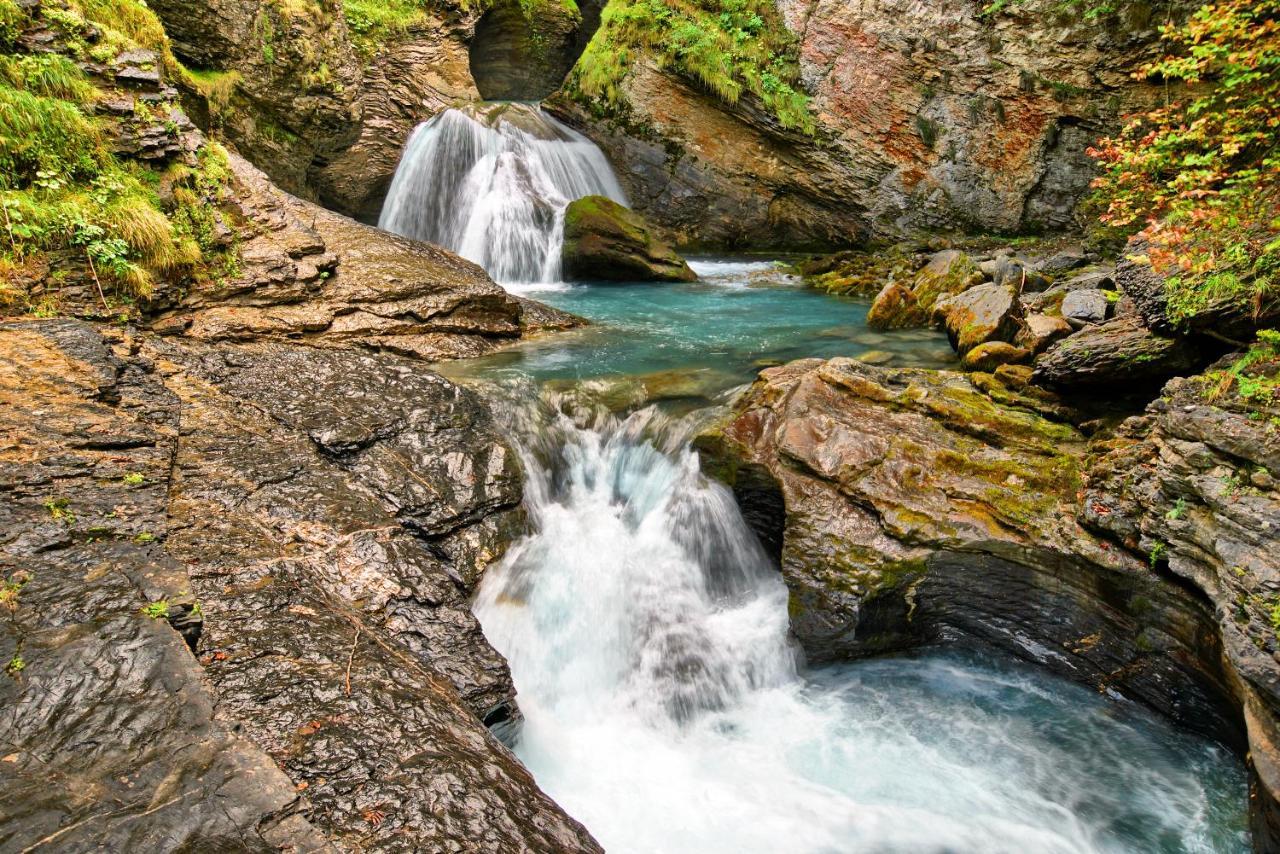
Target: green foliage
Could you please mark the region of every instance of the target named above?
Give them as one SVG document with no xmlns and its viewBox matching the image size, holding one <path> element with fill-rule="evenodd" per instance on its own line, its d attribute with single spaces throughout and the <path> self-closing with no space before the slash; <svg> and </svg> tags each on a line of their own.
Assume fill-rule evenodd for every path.
<svg viewBox="0 0 1280 854">
<path fill-rule="evenodd" d="M 148 603 L 141 610 L 146 617 L 153 619 L 168 619 L 170 607 L 167 600 L 162 599 L 155 602 Z"/>
<path fill-rule="evenodd" d="M 145 477 L 139 472 L 132 472 L 122 477 L 122 482 L 127 486 L 134 487 L 142 485 L 145 481 Z"/>
<path fill-rule="evenodd" d="M 1185 498 L 1179 498 L 1175 503 L 1174 507 L 1169 510 L 1165 515 L 1165 519 L 1171 521 L 1176 521 L 1181 519 L 1185 516 L 1186 510 L 1186 502 Z"/>
<path fill-rule="evenodd" d="M 106 95 L 89 80 L 72 56 L 106 62 L 121 49 L 143 47 L 155 50 L 164 64 L 171 62 L 162 28 L 152 12 L 140 0 L 77 0 L 66 6 L 41 5 L 39 22 L 20 16 L 15 27 L 44 26 L 58 34 L 56 45 L 73 56 L 50 53 L 0 55 L 0 298 L 7 303 L 27 301 L 26 309 L 45 317 L 59 312 L 56 293 L 60 277 L 68 275 L 67 262 L 46 278 L 44 295 L 28 295 L 11 282 L 47 253 L 70 251 L 81 259 L 84 275 L 96 285 L 107 311 L 108 296 L 125 303 L 149 296 L 157 277 L 198 272 L 205 249 L 215 254 L 207 260 L 218 266 L 222 260 L 215 251 L 209 199 L 215 198 L 228 177 L 224 160 L 207 145 L 195 174 L 165 182 L 173 197 L 160 199 L 161 176 L 148 164 L 122 160 L 110 152 L 108 119 L 97 117 L 91 106 Z M 165 115 L 139 100 L 135 110 L 140 121 L 157 121 Z M 5 0 L 0 0 L 0 37 L 7 20 Z"/>
<path fill-rule="evenodd" d="M 1280 278 L 1280 0 L 1224 0 L 1202 6 L 1185 24 L 1162 29 L 1174 52 L 1146 67 L 1140 76 L 1164 81 L 1171 97 L 1167 105 L 1134 118 L 1117 137 L 1103 140 L 1090 153 L 1102 163 L 1103 175 L 1094 183 L 1106 211 L 1101 221 L 1122 235 L 1137 233 L 1151 245 L 1145 261 L 1166 278 L 1170 319 L 1182 324 L 1213 306 L 1258 314 L 1276 299 Z"/>
<path fill-rule="evenodd" d="M 26 663 L 20 653 L 15 652 L 5 667 L 6 673 L 11 677 L 16 678 L 22 671 L 25 667 Z"/>
<path fill-rule="evenodd" d="M 1259 330 L 1257 342 L 1225 370 L 1206 373 L 1202 381 L 1205 385 L 1207 399 L 1218 402 L 1233 390 L 1242 401 L 1251 407 L 1264 407 L 1280 402 L 1280 331 L 1273 329 Z"/>
<path fill-rule="evenodd" d="M 69 525 L 75 522 L 75 516 L 69 506 L 69 500 L 63 497 L 58 497 L 46 500 L 43 505 L 45 509 L 49 511 L 53 519 Z"/>
<path fill-rule="evenodd" d="M 19 595 L 22 589 L 29 581 L 31 577 L 30 573 L 19 569 L 3 581 L 0 585 L 0 606 L 11 611 L 17 608 Z"/>
<path fill-rule="evenodd" d="M 756 96 L 783 126 L 812 134 L 815 126 L 806 95 L 800 88 L 794 38 L 784 26 L 775 5 L 767 0 L 609 0 L 602 14 L 601 25 L 572 72 L 569 86 L 580 99 L 612 110 L 618 106 L 620 85 L 643 54 L 697 82 L 723 101 L 735 105 L 745 92 Z"/>
<path fill-rule="evenodd" d="M 1162 562 L 1166 560 L 1167 552 L 1167 545 L 1162 542 L 1156 542 L 1152 547 L 1149 556 L 1149 561 L 1152 568 L 1156 567 Z"/>
</svg>

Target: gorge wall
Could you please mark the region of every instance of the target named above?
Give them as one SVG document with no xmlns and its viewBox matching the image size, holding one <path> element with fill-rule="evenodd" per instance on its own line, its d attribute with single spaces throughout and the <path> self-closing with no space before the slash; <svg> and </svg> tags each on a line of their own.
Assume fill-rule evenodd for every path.
<svg viewBox="0 0 1280 854">
<path fill-rule="evenodd" d="M 1133 107 L 1152 101 L 1158 89 L 1131 81 L 1130 74 L 1155 51 L 1157 18 L 1146 4 L 1124 4 L 1121 13 L 1092 22 L 1049 0 L 1010 4 L 991 14 L 971 0 L 925 3 L 908 0 L 787 0 L 778 6 L 798 64 L 796 85 L 808 91 L 814 133 L 785 129 L 759 98 L 745 91 L 733 106 L 650 49 L 636 51 L 614 102 L 584 94 L 572 79 L 554 104 L 591 133 L 620 165 L 634 204 L 688 243 L 715 245 L 844 245 L 869 236 L 890 238 L 930 230 L 1025 232 L 1073 227 L 1075 209 L 1093 174 L 1085 149 Z"/>
</svg>

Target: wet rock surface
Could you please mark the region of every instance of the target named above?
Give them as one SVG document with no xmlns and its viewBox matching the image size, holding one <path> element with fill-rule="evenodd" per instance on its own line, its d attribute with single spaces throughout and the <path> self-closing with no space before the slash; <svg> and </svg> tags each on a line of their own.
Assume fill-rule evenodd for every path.
<svg viewBox="0 0 1280 854">
<path fill-rule="evenodd" d="M 0 800 L 6 806 L 5 841 L 17 850 L 45 839 L 73 849 L 147 850 L 598 850 L 586 832 L 539 792 L 529 775 L 483 726 L 518 715 L 505 662 L 488 646 L 468 608 L 468 596 L 481 571 L 520 527 L 518 468 L 478 399 L 400 356 L 274 343 L 231 345 L 158 338 L 68 321 L 38 321 L 0 326 L 0 381 L 4 384 L 2 513 L 4 704 Z"/>
<path fill-rule="evenodd" d="M 1276 838 L 1276 725 L 1280 680 L 1271 614 L 1277 570 L 1271 555 L 1280 506 L 1271 472 L 1278 463 L 1270 413 L 1238 397 L 1206 401 L 1227 370 L 1172 382 L 1145 415 L 1087 438 L 1063 419 L 1080 417 L 1028 383 L 1030 367 L 1000 367 L 995 375 L 884 369 L 839 359 L 805 360 L 764 371 L 723 423 L 698 439 L 708 470 L 731 484 L 744 507 L 765 509 L 750 518 L 765 543 L 773 542 L 791 595 L 792 629 L 814 660 L 873 654 L 940 640 L 978 638 L 1088 684 L 1140 700 L 1185 725 L 1242 749 L 1246 738 L 1254 777 L 1253 812 L 1258 850 L 1269 850 Z"/>
<path fill-rule="evenodd" d="M 1170 381 L 1143 414 L 1127 420 L 1113 437 L 1098 443 L 1080 516 L 1088 527 L 1114 537 L 1132 551 L 1149 555 L 1151 564 L 1185 581 L 1212 601 L 1247 723 L 1251 764 L 1258 776 L 1254 829 L 1258 850 L 1271 850 L 1280 844 L 1280 813 L 1275 802 L 1280 789 L 1280 666 L 1280 643 L 1274 615 L 1280 600 L 1280 553 L 1275 546 L 1280 526 L 1280 495 L 1274 473 L 1280 470 L 1280 403 L 1272 399 L 1247 398 L 1226 373 L 1237 359 L 1231 355 L 1202 375 Z M 1244 371 L 1244 376 L 1274 376 L 1280 365 L 1273 363 Z"/>
<path fill-rule="evenodd" d="M 480 268 L 436 247 L 385 233 L 296 198 L 273 186 L 264 174 L 232 154 L 235 219 L 240 221 L 240 269 L 235 277 L 192 289 L 152 322 L 158 331 L 211 341 L 301 340 L 321 346 L 354 346 L 434 359 L 483 354 L 538 328 L 574 325 L 576 320 L 543 306 L 526 318 L 524 304 L 493 283 Z"/>
</svg>

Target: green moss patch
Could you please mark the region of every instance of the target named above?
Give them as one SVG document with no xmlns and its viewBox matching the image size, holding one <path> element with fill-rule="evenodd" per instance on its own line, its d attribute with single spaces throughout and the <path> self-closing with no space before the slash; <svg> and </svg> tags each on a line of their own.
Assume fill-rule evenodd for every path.
<svg viewBox="0 0 1280 854">
<path fill-rule="evenodd" d="M 816 128 L 807 97 L 800 84 L 795 39 L 783 23 L 774 3 L 760 0 L 610 0 L 603 11 L 600 26 L 570 75 L 567 89 L 577 100 L 604 113 L 616 112 L 621 106 L 620 87 L 635 65 L 645 56 L 693 81 L 728 104 L 736 104 L 745 93 L 757 97 L 783 127 L 812 134 Z"/>
</svg>

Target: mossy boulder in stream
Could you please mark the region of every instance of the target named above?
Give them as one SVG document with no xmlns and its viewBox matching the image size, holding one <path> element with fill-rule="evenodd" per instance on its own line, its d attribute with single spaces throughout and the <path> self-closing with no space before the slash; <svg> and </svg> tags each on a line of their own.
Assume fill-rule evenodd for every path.
<svg viewBox="0 0 1280 854">
<path fill-rule="evenodd" d="M 652 281 L 692 281 L 697 278 L 686 262 L 673 250 L 639 214 L 604 196 L 588 196 L 571 203 L 565 213 L 562 257 L 564 276 L 571 280 Z"/>
</svg>

